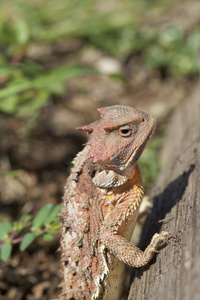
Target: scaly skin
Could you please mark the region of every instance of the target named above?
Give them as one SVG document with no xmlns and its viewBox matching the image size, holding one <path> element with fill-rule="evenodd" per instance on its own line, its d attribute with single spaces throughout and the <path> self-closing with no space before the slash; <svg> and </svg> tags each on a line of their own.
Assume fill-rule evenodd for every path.
<svg viewBox="0 0 200 300">
<path fill-rule="evenodd" d="M 74 166 L 66 184 L 61 218 L 62 224 L 61 235 L 62 268 L 63 272 L 62 293 L 59 299 L 66 300 L 87 300 L 91 299 L 106 300 L 119 300 L 122 292 L 125 264 L 135 267 L 141 267 L 150 262 L 160 245 L 166 242 L 170 234 L 165 231 L 154 235 L 150 244 L 144 252 L 129 242 L 137 219 L 139 207 L 143 193 L 142 179 L 139 168 L 136 163 L 151 135 L 155 127 L 155 122 L 154 118 L 134 108 L 118 105 L 99 109 L 101 119 L 91 124 L 78 128 L 89 132 L 89 140 L 86 146 L 77 156 L 74 160 Z"/>
</svg>

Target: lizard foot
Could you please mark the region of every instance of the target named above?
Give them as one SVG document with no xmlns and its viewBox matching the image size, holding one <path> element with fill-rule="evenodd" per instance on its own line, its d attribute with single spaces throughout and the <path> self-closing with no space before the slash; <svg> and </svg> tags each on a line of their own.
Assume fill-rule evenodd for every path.
<svg viewBox="0 0 200 300">
<path fill-rule="evenodd" d="M 158 250 L 157 249 L 162 245 L 166 243 L 168 244 L 169 243 L 169 239 L 171 238 L 175 238 L 176 237 L 172 234 L 168 232 L 164 231 L 162 231 L 162 232 L 158 234 L 159 233 L 154 234 L 154 236 L 152 238 L 151 242 L 148 247 L 148 250 L 151 251 L 158 252 Z"/>
</svg>

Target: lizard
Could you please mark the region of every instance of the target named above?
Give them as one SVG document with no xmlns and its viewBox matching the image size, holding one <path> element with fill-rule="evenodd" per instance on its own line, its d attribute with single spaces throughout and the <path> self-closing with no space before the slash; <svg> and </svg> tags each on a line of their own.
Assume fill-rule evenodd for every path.
<svg viewBox="0 0 200 300">
<path fill-rule="evenodd" d="M 138 211 L 143 194 L 143 186 L 141 174 L 137 161 L 141 155 L 156 126 L 155 118 L 133 107 L 120 105 L 115 105 L 97 109 L 100 115 L 100 119 L 88 125 L 76 128 L 87 132 L 89 136 L 88 141 L 84 148 L 73 160 L 73 167 L 64 189 L 63 206 L 60 214 L 61 220 L 61 258 L 63 282 L 60 300 L 117 300 L 121 299 L 123 280 L 125 276 L 125 264 L 135 267 L 143 267 L 151 261 L 160 246 L 167 242 L 171 234 L 165 231 L 154 234 L 150 243 L 144 252 L 129 242 L 138 216 Z"/>
</svg>

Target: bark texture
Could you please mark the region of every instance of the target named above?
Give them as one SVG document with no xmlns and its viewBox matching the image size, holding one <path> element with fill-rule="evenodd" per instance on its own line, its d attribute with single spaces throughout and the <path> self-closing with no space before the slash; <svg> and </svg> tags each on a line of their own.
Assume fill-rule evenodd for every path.
<svg viewBox="0 0 200 300">
<path fill-rule="evenodd" d="M 168 137 L 163 150 L 163 170 L 160 176 L 153 194 L 154 202 L 153 210 L 144 227 L 140 247 L 144 249 L 155 232 L 159 232 L 163 230 L 168 231 L 175 235 L 175 239 L 171 239 L 168 245 L 162 249 L 153 262 L 146 267 L 140 269 L 134 270 L 133 279 L 128 299 L 129 300 L 135 299 L 140 300 L 149 299 L 176 300 L 200 300 L 200 82 L 191 98 L 186 101 L 176 112 L 172 118 Z"/>
</svg>

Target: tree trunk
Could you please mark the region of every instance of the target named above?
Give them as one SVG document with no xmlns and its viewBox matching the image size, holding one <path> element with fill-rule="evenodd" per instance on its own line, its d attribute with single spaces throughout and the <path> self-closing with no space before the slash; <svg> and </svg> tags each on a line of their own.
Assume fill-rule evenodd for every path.
<svg viewBox="0 0 200 300">
<path fill-rule="evenodd" d="M 146 267 L 140 269 L 134 270 L 133 279 L 129 295 L 128 300 L 148 300 L 152 299 L 173 300 L 200 300 L 200 82 L 192 97 L 181 107 L 177 111 L 172 118 L 171 122 L 169 135 L 164 147 L 164 163 L 163 170 L 160 176 L 153 194 L 154 202 L 152 213 L 144 225 L 140 247 L 144 249 L 148 244 L 151 238 L 155 232 L 159 232 L 163 230 L 171 232 L 175 237 L 175 239 L 170 239 L 169 244 L 163 248 L 151 264 Z"/>
</svg>

